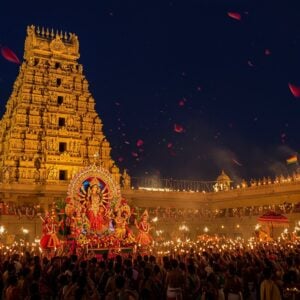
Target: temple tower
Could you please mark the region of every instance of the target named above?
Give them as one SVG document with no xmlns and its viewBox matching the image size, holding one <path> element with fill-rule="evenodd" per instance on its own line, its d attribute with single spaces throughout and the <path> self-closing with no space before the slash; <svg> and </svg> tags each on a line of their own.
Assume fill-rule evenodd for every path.
<svg viewBox="0 0 300 300">
<path fill-rule="evenodd" d="M 95 110 L 95 101 L 89 90 L 89 84 L 83 73 L 83 66 L 77 62 L 80 56 L 78 37 L 72 33 L 65 33 L 32 26 L 27 27 L 27 35 L 25 43 L 24 61 L 20 67 L 19 74 L 14 84 L 12 93 L 7 103 L 5 113 L 0 122 L 0 183 L 5 184 L 56 184 L 68 181 L 84 166 L 94 163 L 99 163 L 111 173 L 116 181 L 120 183 L 120 171 L 110 156 L 111 148 L 102 131 L 102 122 Z"/>
</svg>

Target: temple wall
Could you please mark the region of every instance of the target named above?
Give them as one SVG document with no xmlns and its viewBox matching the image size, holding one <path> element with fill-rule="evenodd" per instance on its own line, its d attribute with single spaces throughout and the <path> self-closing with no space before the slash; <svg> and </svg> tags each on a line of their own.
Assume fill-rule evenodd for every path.
<svg viewBox="0 0 300 300">
<path fill-rule="evenodd" d="M 122 190 L 122 194 L 128 201 L 131 206 L 145 208 L 155 208 L 157 207 L 166 208 L 170 207 L 176 209 L 204 209 L 211 211 L 227 208 L 258 206 L 269 205 L 279 205 L 285 203 L 298 203 L 300 198 L 300 183 L 294 183 L 278 184 L 219 192 L 208 193 L 184 192 L 166 192 L 150 191 L 127 189 Z M 161 218 L 155 227 L 166 231 L 171 235 L 173 231 L 178 231 L 178 226 L 184 222 L 191 228 L 191 235 L 203 234 L 204 227 L 208 227 L 211 234 L 219 233 L 229 236 L 240 236 L 247 238 L 253 235 L 255 226 L 257 222 L 258 215 L 234 217 L 227 216 L 219 217 L 210 216 L 212 215 L 190 218 L 182 218 L 169 220 Z M 65 198 L 67 194 L 68 184 L 63 183 L 59 185 L 40 185 L 2 184 L 0 187 L 0 200 L 4 203 L 11 201 L 17 205 L 39 205 L 42 210 L 47 210 L 54 202 Z M 4 225 L 8 232 L 14 232 L 21 235 L 21 228 L 26 228 L 31 232 L 27 237 L 31 240 L 40 235 L 41 229 L 41 224 L 40 220 L 37 216 L 31 220 L 24 215 L 20 220 L 17 215 L 8 216 L 3 214 L 0 218 L 0 225 Z M 295 222 L 300 220 L 300 214 L 290 211 L 284 215 L 289 218 L 291 230 L 295 226 Z M 281 229 L 275 229 L 279 235 Z"/>
</svg>

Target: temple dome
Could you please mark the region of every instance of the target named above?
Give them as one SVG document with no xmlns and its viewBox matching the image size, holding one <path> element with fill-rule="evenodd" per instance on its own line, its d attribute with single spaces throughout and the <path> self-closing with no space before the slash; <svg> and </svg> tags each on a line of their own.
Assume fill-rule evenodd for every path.
<svg viewBox="0 0 300 300">
<path fill-rule="evenodd" d="M 224 172 L 224 171 L 223 169 L 221 173 L 217 178 L 217 182 L 220 183 L 230 183 L 231 181 L 230 177 Z"/>
</svg>

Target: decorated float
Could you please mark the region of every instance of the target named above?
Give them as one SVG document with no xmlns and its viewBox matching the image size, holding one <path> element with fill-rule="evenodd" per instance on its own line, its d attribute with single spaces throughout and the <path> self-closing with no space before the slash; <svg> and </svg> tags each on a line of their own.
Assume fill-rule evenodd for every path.
<svg viewBox="0 0 300 300">
<path fill-rule="evenodd" d="M 71 252 L 77 248 L 83 248 L 95 251 L 97 250 L 114 249 L 121 251 L 126 249 L 130 251 L 137 247 L 143 249 L 147 248 L 153 242 L 150 233 L 151 228 L 148 222 L 148 215 L 147 210 L 143 213 L 139 221 L 135 220 L 134 224 L 138 233 L 134 234 L 129 221 L 131 216 L 132 210 L 126 200 L 121 196 L 120 187 L 115 181 L 109 172 L 100 166 L 92 165 L 84 169 L 75 176 L 71 181 L 68 188 L 68 194 L 66 198 L 62 203 L 56 204 L 56 215 L 54 209 L 41 218 L 43 222 L 43 231 L 41 241 L 41 248 L 46 250 L 59 248 L 62 243 L 57 236 L 64 236 L 64 245 L 69 247 Z"/>
<path fill-rule="evenodd" d="M 288 228 L 289 226 L 289 222 L 288 218 L 281 214 L 277 213 L 273 211 L 269 211 L 264 214 L 258 218 L 258 225 L 256 231 L 258 235 L 259 239 L 266 241 L 270 241 L 274 239 L 274 228 L 280 227 L 283 228 Z"/>
</svg>

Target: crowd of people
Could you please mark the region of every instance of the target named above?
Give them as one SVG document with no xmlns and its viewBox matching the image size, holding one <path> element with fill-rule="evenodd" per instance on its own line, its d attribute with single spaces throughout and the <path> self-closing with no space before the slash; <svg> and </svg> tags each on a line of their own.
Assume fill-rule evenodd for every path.
<svg viewBox="0 0 300 300">
<path fill-rule="evenodd" d="M 14 248 L 0 254 L 0 291 L 2 298 L 7 300 L 30 299 L 60 299 L 103 299 L 107 300 L 122 299 L 203 300 L 213 299 L 220 300 L 232 300 L 236 299 L 255 300 L 300 299 L 300 244 L 296 242 L 276 243 L 252 243 L 239 240 L 231 241 L 219 239 L 205 239 L 194 242 L 180 243 L 181 251 L 162 255 L 152 249 L 152 252 L 118 253 L 106 253 L 98 254 L 80 249 L 72 254 L 62 253 L 41 253 L 37 254 Z"/>
<path fill-rule="evenodd" d="M 17 217 L 18 219 L 27 218 L 31 220 L 38 216 L 38 214 L 43 212 L 43 211 L 39 205 L 26 204 L 22 204 L 18 205 L 16 203 L 12 202 L 4 203 L 2 200 L 0 203 L 0 215 L 13 215 Z"/>
<path fill-rule="evenodd" d="M 300 212 L 300 204 L 290 203 L 287 202 L 279 205 L 273 205 L 240 207 L 221 209 L 216 209 L 214 210 L 205 208 L 199 209 L 185 208 L 174 208 L 168 207 L 148 208 L 150 219 L 157 218 L 168 222 L 173 221 L 175 222 L 188 219 L 191 221 L 200 219 L 198 217 L 210 219 L 228 217 L 245 217 L 258 216 L 269 211 L 274 211 L 281 214 L 298 213 Z M 3 204 L 0 203 L 0 215 L 10 215 L 15 216 L 19 219 L 26 218 L 31 220 L 38 217 L 43 211 L 39 206 L 21 205 L 17 206 L 13 203 Z M 136 207 L 133 211 L 132 218 L 140 216 L 147 208 L 143 207 Z"/>
<path fill-rule="evenodd" d="M 299 213 L 300 211 L 300 205 L 295 204 L 287 202 L 279 205 L 273 205 L 241 207 L 218 209 L 213 210 L 205 208 L 196 209 L 188 208 L 164 208 L 160 207 L 156 208 L 148 208 L 149 214 L 150 219 L 157 218 L 162 221 L 171 222 L 175 222 L 184 220 L 188 220 L 190 221 L 195 220 L 199 220 L 199 218 L 206 218 L 208 219 L 232 217 L 245 217 L 258 216 L 270 211 L 273 211 L 280 214 Z M 146 208 L 138 207 L 135 213 L 138 215 L 142 213 Z"/>
</svg>

